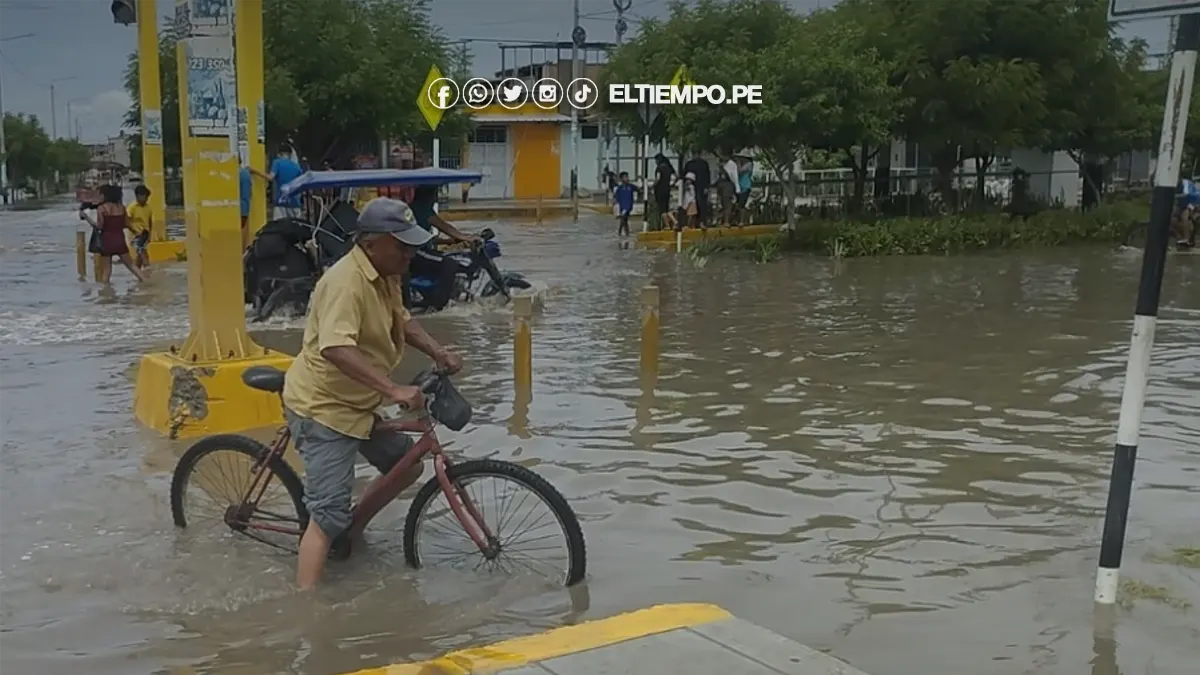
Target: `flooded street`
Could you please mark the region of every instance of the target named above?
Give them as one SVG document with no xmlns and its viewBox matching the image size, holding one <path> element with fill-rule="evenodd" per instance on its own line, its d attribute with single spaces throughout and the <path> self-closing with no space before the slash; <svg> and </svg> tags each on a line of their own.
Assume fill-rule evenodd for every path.
<svg viewBox="0 0 1200 675">
<path fill-rule="evenodd" d="M 873 675 L 1193 673 L 1200 651 L 1200 570 L 1164 561 L 1174 549 L 1200 545 L 1200 255 L 1169 257 L 1122 577 L 1167 591 L 1117 610 L 1116 643 L 1093 640 L 1092 587 L 1141 253 L 1096 248 L 960 257 L 833 261 L 799 257 L 765 265 L 719 256 L 700 266 L 686 256 L 618 247 L 611 217 L 543 224 L 492 224 L 504 250 L 500 267 L 523 272 L 542 287 L 543 306 L 534 323 L 534 397 L 527 410 L 513 410 L 511 318 L 500 308 L 460 307 L 422 321 L 441 341 L 456 345 L 468 359 L 460 388 L 475 404 L 475 423 L 460 433 L 440 431 L 454 453 L 519 461 L 544 475 L 572 501 L 587 537 L 589 579 L 571 591 L 518 582 L 406 569 L 399 548 L 406 501 L 389 506 L 368 531 L 369 549 L 348 562 L 331 565 L 329 583 L 312 598 L 292 592 L 293 559 L 246 540 L 233 547 L 204 546 L 174 530 L 168 502 L 170 471 L 189 442 L 170 442 L 134 423 L 132 385 L 138 354 L 180 341 L 187 332 L 184 265 L 159 268 L 141 289 L 118 266 L 112 290 L 75 279 L 73 211 L 0 213 L 0 430 L 0 560 L 4 674 L 293 673 L 324 675 L 407 660 L 663 602 L 705 601 L 843 659 Z M 650 280 L 662 287 L 662 366 L 655 397 L 643 396 L 638 377 L 639 288 Z M 260 343 L 294 352 L 300 341 L 299 320 L 251 328 Z M 424 366 L 413 353 L 404 376 Z"/>
</svg>

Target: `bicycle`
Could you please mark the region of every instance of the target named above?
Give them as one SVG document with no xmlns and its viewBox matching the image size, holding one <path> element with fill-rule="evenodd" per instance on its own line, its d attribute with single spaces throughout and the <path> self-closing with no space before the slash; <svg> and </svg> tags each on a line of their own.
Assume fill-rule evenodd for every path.
<svg viewBox="0 0 1200 675">
<path fill-rule="evenodd" d="M 500 530 L 507 524 L 531 529 L 545 518 L 519 517 L 505 506 L 519 509 L 531 492 L 557 522 L 566 543 L 565 568 L 548 576 L 557 576 L 565 587 L 583 580 L 586 572 L 585 543 L 578 519 L 564 497 L 540 475 L 515 463 L 497 460 L 470 460 L 455 464 L 445 453 L 434 430 L 437 422 L 458 431 L 470 420 L 470 406 L 452 386 L 446 373 L 435 370 L 421 372 L 412 382 L 425 394 L 425 408 L 412 420 L 390 420 L 392 429 L 421 435 L 401 459 L 382 478 L 383 485 L 392 485 L 427 455 L 432 455 L 435 475 L 422 486 L 413 499 L 404 522 L 402 545 L 406 564 L 419 570 L 434 556 L 422 546 L 421 535 L 433 531 L 431 505 L 441 496 L 466 538 L 466 552 L 455 559 L 478 554 L 483 557 L 476 569 L 487 562 L 489 568 L 505 570 L 500 559 L 506 552 L 515 555 L 514 535 L 504 537 Z M 184 529 L 198 520 L 187 516 L 189 486 L 202 488 L 213 480 L 198 469 L 203 461 L 226 451 L 251 462 L 248 484 L 236 490 L 216 515 L 228 530 L 292 552 L 308 523 L 303 482 L 283 457 L 292 436 L 285 424 L 268 447 L 246 436 L 231 434 L 210 436 L 195 443 L 182 455 L 174 471 L 169 495 L 175 525 Z M 501 479 L 526 492 L 520 501 L 506 499 L 493 513 L 498 521 L 491 527 L 472 486 L 486 478 Z M 245 385 L 282 396 L 285 372 L 269 367 L 247 368 L 242 378 Z M 353 509 L 353 524 L 365 526 L 388 502 L 382 500 L 384 489 L 366 492 Z M 283 487 L 296 515 L 290 516 L 270 510 L 266 496 L 273 480 Z M 330 555 L 348 557 L 348 539 L 339 536 Z M 268 535 L 281 535 L 294 546 L 277 544 L 267 539 Z M 533 539 L 534 544 L 555 536 L 554 532 Z M 538 571 L 523 560 L 517 560 L 518 565 Z"/>
</svg>

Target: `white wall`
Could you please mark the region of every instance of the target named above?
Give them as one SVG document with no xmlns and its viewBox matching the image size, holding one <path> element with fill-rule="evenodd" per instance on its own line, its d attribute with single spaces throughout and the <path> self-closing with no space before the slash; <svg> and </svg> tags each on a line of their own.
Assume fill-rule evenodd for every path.
<svg viewBox="0 0 1200 675">
<path fill-rule="evenodd" d="M 1081 182 L 1078 166 L 1068 153 L 1062 151 L 1049 153 L 1034 149 L 1014 149 L 1011 153 L 1013 168 L 1020 168 L 1030 174 L 1030 194 L 1051 203 L 1060 202 L 1067 207 L 1079 207 Z"/>
<path fill-rule="evenodd" d="M 585 139 L 581 137 L 578 141 L 578 186 L 589 193 L 595 192 L 600 189 L 599 172 L 603 165 L 603 138 Z M 571 127 L 570 123 L 564 123 L 561 128 L 560 163 L 560 174 L 561 194 L 564 198 L 570 196 L 571 172 L 575 165 L 572 142 Z"/>
</svg>

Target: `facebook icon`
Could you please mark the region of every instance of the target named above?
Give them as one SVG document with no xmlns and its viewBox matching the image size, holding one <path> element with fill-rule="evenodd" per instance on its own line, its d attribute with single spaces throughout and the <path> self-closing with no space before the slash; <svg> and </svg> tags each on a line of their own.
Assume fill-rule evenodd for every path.
<svg viewBox="0 0 1200 675">
<path fill-rule="evenodd" d="M 459 96 L 458 86 L 454 81 L 447 78 L 440 78 L 431 83 L 427 92 L 427 96 L 436 109 L 447 110 L 455 105 Z"/>
</svg>

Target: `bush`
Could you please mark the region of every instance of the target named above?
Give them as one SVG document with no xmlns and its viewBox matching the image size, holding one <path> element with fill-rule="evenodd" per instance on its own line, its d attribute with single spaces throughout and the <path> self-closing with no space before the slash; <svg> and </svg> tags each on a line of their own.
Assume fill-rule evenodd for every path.
<svg viewBox="0 0 1200 675">
<path fill-rule="evenodd" d="M 704 252 L 729 251 L 751 252 L 754 258 L 761 262 L 771 259 L 778 249 L 811 252 L 838 257 L 862 257 L 888 255 L 937 255 L 984 250 L 1047 247 L 1079 243 L 1120 243 L 1130 224 L 1139 219 L 1130 208 L 1100 207 L 1088 213 L 1053 209 L 1025 218 L 1002 215 L 954 215 L 938 218 L 896 218 L 870 222 L 838 221 L 801 221 L 794 232 L 752 239 L 724 238 L 705 241 L 701 246 Z M 1143 221 L 1146 214 L 1138 211 Z"/>
</svg>

